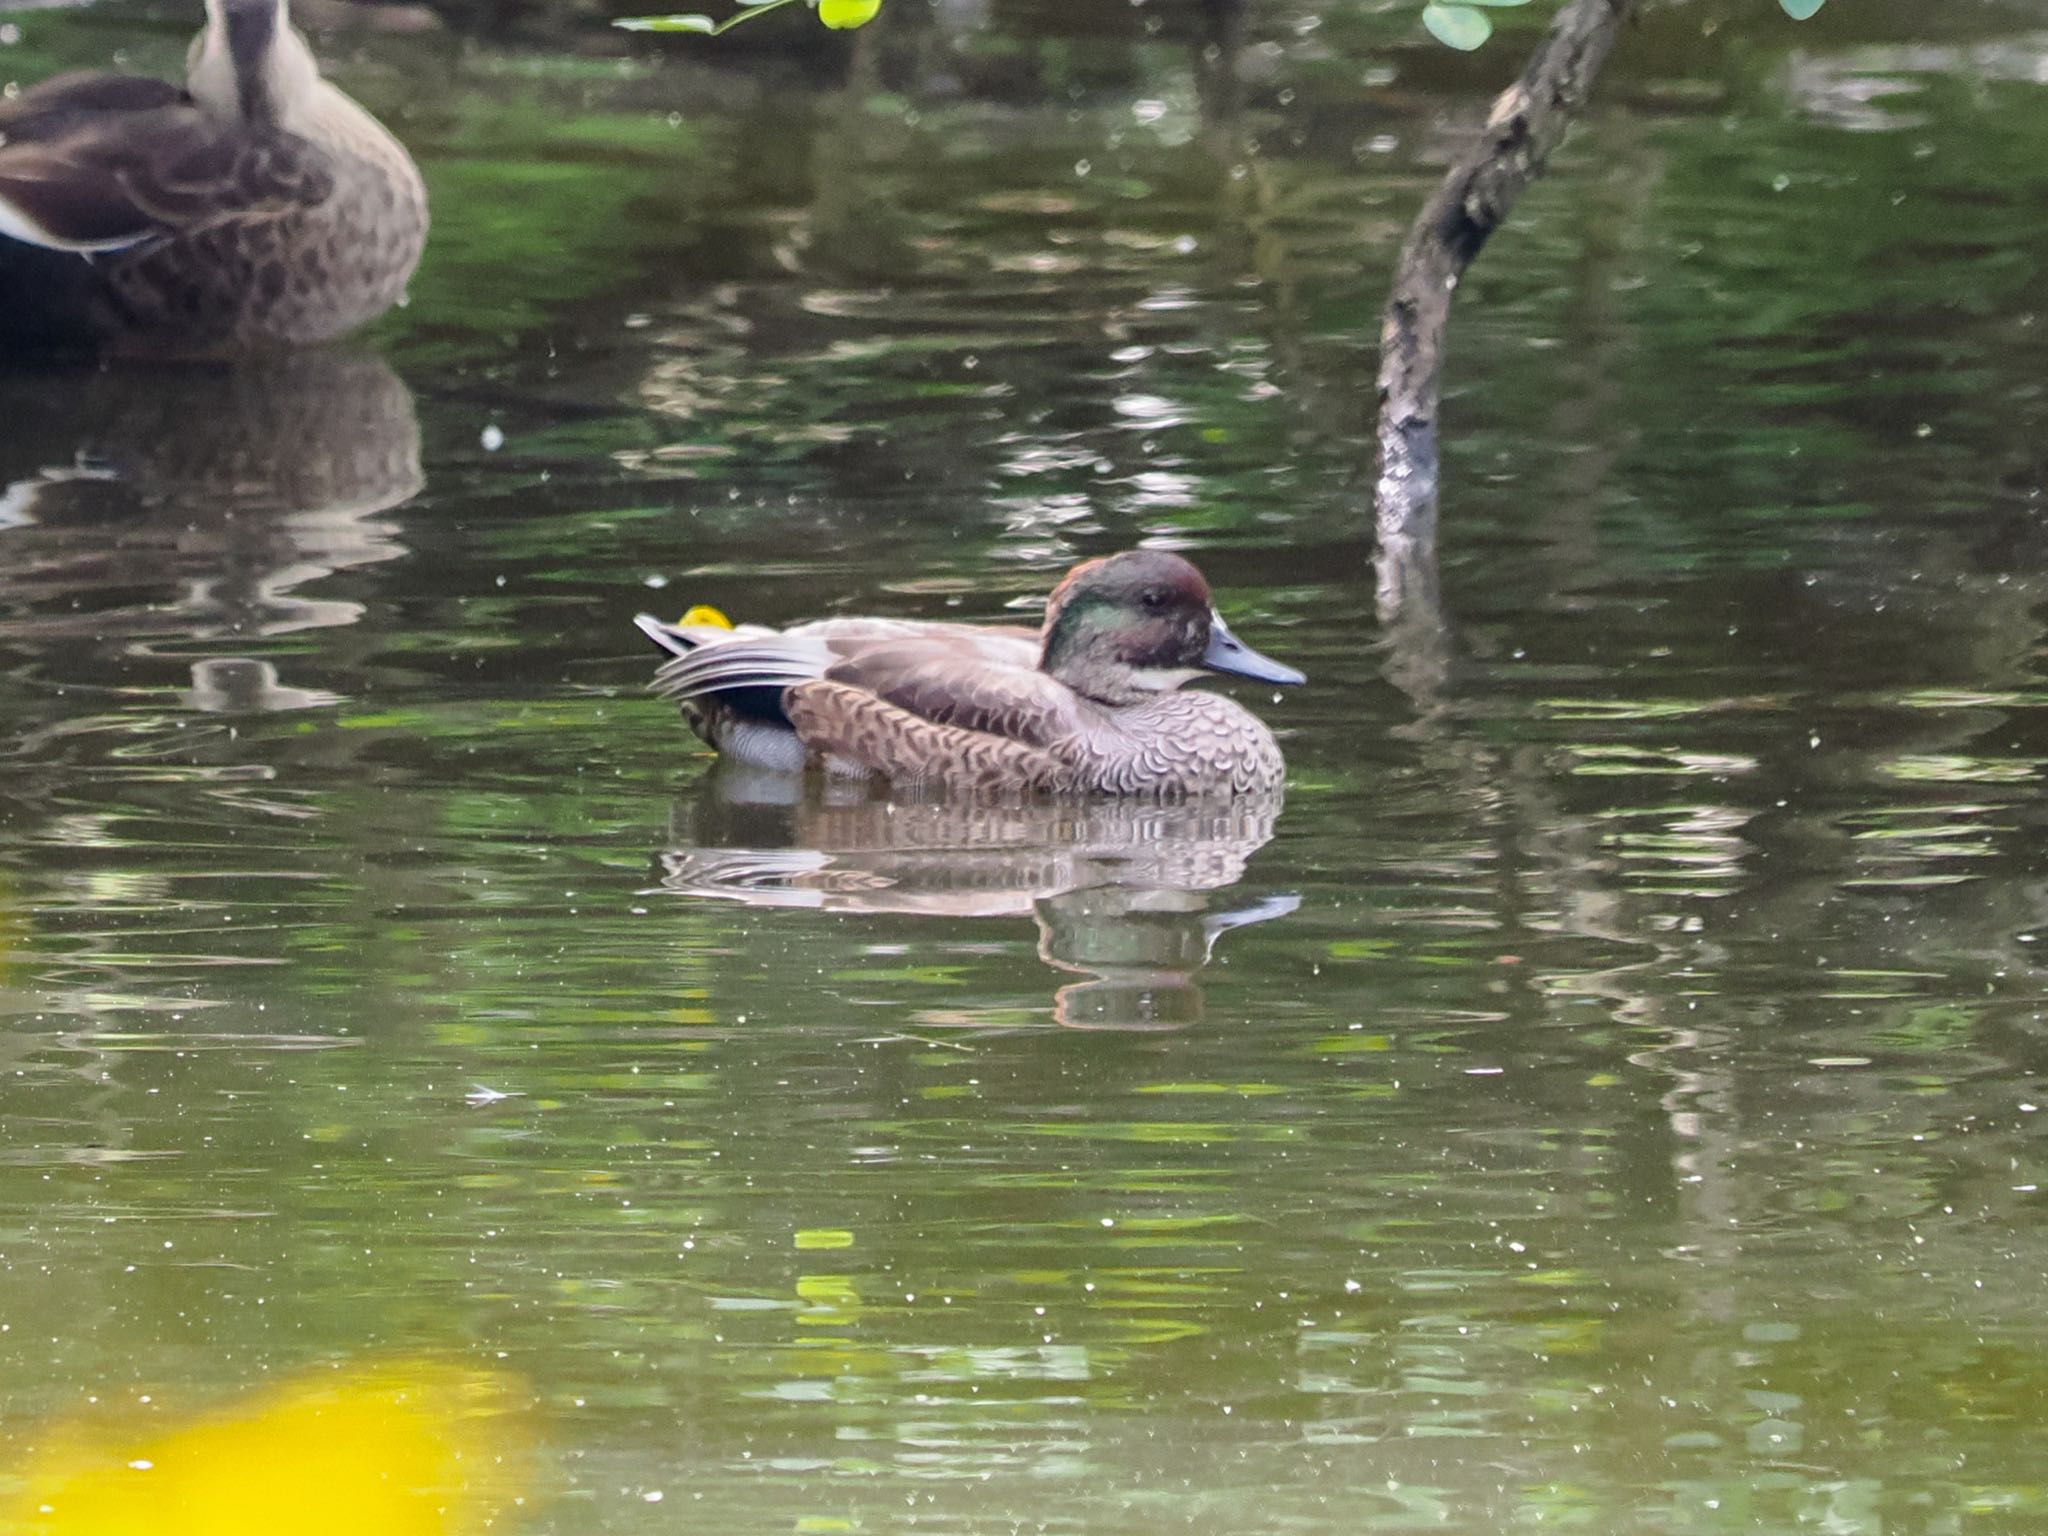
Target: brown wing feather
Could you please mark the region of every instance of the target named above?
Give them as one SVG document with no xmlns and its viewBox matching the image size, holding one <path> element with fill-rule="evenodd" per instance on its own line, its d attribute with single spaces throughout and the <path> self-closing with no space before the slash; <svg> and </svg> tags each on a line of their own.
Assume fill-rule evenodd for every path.
<svg viewBox="0 0 2048 1536">
<path fill-rule="evenodd" d="M 182 88 L 158 78 L 93 72 L 76 72 L 53 77 L 10 98 L 0 99 L 0 138 L 10 144 L 48 138 L 79 126 L 80 118 L 159 110 L 188 100 Z"/>
<path fill-rule="evenodd" d="M 150 235 L 154 227 L 115 179 L 104 175 L 81 175 L 69 161 L 30 149 L 0 151 L 0 202 L 9 206 L 17 218 L 7 225 L 31 243 L 68 249 L 103 250 L 133 243 Z"/>
<path fill-rule="evenodd" d="M 961 789 L 1053 793 L 1075 787 L 1071 768 L 1042 746 L 924 717 L 856 686 L 830 681 L 803 683 L 786 691 L 784 708 L 801 741 L 813 754 L 845 760 L 898 783 L 938 783 Z"/>
<path fill-rule="evenodd" d="M 917 718 L 1039 747 L 1072 737 L 1081 726 L 1080 711 L 1088 706 L 1068 688 L 1035 668 L 996 665 L 977 655 L 966 654 L 946 641 L 911 640 L 866 649 L 826 670 L 825 679 L 869 692 Z"/>
<path fill-rule="evenodd" d="M 49 129 L 52 117 L 39 118 L 45 129 L 17 138 L 10 130 L 0 148 L 0 197 L 56 246 L 104 248 L 195 228 L 231 211 L 237 217 L 263 216 L 316 205 L 332 194 L 333 176 L 327 154 L 304 138 L 242 124 L 222 125 L 190 105 L 175 104 L 150 110 L 100 114 L 71 114 L 68 126 Z"/>
</svg>

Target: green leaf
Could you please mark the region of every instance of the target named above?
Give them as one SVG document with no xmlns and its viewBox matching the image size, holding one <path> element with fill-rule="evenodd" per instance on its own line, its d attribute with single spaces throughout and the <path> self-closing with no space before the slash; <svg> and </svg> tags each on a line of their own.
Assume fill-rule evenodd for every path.
<svg viewBox="0 0 2048 1536">
<path fill-rule="evenodd" d="M 1448 4 L 1434 0 L 1423 9 L 1422 23 L 1438 40 L 1455 49 L 1470 51 L 1479 48 L 1492 33 L 1492 23 L 1484 12 L 1466 4 Z"/>
<path fill-rule="evenodd" d="M 710 17 L 699 14 L 681 14 L 668 16 L 628 18 L 617 20 L 614 25 L 624 30 L 655 33 L 664 32 L 686 32 L 714 34 L 718 27 Z"/>
<path fill-rule="evenodd" d="M 818 0 L 817 10 L 820 21 L 828 28 L 842 30 L 857 28 L 872 20 L 879 10 L 880 0 Z"/>
<path fill-rule="evenodd" d="M 717 22 L 702 14 L 684 14 L 659 17 L 624 18 L 613 23 L 622 29 L 639 32 L 683 32 L 717 36 L 737 25 L 796 2 L 793 0 L 740 0 L 742 8 L 733 15 Z"/>
<path fill-rule="evenodd" d="M 1787 15 L 1796 20 L 1805 20 L 1811 17 L 1821 9 L 1826 0 L 1779 0 L 1780 5 Z"/>
</svg>

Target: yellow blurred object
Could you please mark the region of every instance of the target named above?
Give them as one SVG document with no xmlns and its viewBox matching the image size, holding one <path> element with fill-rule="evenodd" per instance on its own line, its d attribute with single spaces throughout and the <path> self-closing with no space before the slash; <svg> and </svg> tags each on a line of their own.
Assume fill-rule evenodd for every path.
<svg viewBox="0 0 2048 1536">
<path fill-rule="evenodd" d="M 715 607 L 700 604 L 691 607 L 678 621 L 680 627 L 698 626 L 713 627 L 730 630 L 735 627 L 730 619 Z"/>
<path fill-rule="evenodd" d="M 507 1519 L 528 1501 L 536 1451 L 530 1396 L 521 1385 L 501 1375 L 434 1361 L 401 1360 L 296 1379 L 179 1426 L 112 1424 L 79 1418 L 34 1434 L 30 1461 L 0 1482 L 19 1489 L 0 1504 L 0 1536 L 456 1536 L 513 1530 Z"/>
</svg>

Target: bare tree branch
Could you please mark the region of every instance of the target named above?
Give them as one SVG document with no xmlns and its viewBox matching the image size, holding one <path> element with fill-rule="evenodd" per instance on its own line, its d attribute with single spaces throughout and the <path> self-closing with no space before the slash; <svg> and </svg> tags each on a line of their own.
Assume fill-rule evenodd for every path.
<svg viewBox="0 0 2048 1536">
<path fill-rule="evenodd" d="M 1438 490 L 1437 424 L 1443 354 L 1452 293 L 1464 271 L 1543 167 L 1586 98 L 1636 0 L 1571 0 L 1558 14 L 1518 81 L 1496 100 L 1478 140 L 1446 177 L 1418 216 L 1403 246 L 1382 326 L 1378 432 L 1377 523 L 1383 547 L 1433 544 Z"/>
</svg>

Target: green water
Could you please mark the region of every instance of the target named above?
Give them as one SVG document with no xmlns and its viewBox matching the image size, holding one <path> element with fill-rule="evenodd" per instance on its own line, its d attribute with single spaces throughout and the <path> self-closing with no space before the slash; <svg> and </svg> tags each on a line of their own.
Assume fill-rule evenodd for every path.
<svg viewBox="0 0 2048 1536">
<path fill-rule="evenodd" d="M 2048 1112 L 2044 444 L 2047 440 L 2048 5 L 1847 3 L 1798 28 L 1760 0 L 1655 12 L 1603 82 L 1601 106 L 1464 285 L 1452 345 L 1440 614 L 1382 621 L 1365 507 L 1377 304 L 1405 220 L 1530 33 L 1523 18 L 1470 61 L 1428 44 L 1405 6 L 1255 6 L 1240 51 L 1203 63 L 1199 16 L 1168 7 L 949 6 L 925 22 L 894 0 L 883 24 L 800 66 L 705 44 L 601 58 L 602 30 L 329 39 L 324 56 L 420 153 L 438 223 L 410 305 L 352 348 L 259 369 L 0 374 L 0 1487 L 45 1422 L 144 1394 L 173 1414 L 327 1363 L 430 1350 L 517 1375 L 538 1401 L 548 1456 L 525 1532 L 1966 1532 L 2046 1529 Z M 1283 736 L 1288 798 L 1232 817 L 841 804 L 720 773 L 657 699 L 631 614 L 709 601 L 750 620 L 846 611 L 1015 620 L 1078 558 L 1145 540 L 1187 550 L 1245 640 L 1311 675 L 1302 691 L 1239 690 Z M 103 9 L 19 15 L 0 80 L 89 63 L 173 68 L 184 17 Z"/>
</svg>

